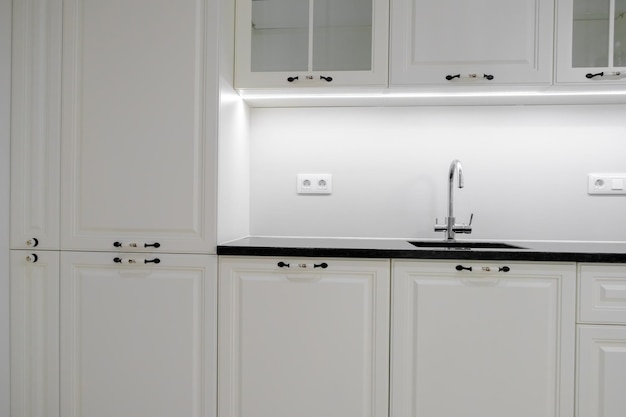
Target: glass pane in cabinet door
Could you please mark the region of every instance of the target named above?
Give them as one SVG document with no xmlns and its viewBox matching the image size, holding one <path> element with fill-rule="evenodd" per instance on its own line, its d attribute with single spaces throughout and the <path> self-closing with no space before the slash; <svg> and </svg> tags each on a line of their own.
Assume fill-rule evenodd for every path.
<svg viewBox="0 0 626 417">
<path fill-rule="evenodd" d="M 608 67 L 609 34 L 610 0 L 574 0 L 573 32 L 572 53 L 572 63 L 573 67 Z"/>
<path fill-rule="evenodd" d="M 626 0 L 615 0 L 615 14 L 614 37 L 614 67 L 626 67 Z"/>
<path fill-rule="evenodd" d="M 251 71 L 256 72 L 281 71 L 308 71 L 309 21 L 309 0 L 252 0 L 251 61 Z"/>
<path fill-rule="evenodd" d="M 313 52 L 313 71 L 371 70 L 372 65 L 372 21 L 373 17 L 372 8 L 373 0 L 314 0 Z"/>
</svg>

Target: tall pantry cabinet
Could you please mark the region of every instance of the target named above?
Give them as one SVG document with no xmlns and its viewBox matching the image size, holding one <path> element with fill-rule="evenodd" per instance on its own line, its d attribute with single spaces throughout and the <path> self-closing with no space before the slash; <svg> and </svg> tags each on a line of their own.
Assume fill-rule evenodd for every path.
<svg viewBox="0 0 626 417">
<path fill-rule="evenodd" d="M 131 415 L 212 417 L 215 413 L 216 379 L 216 260 L 215 251 L 216 145 L 218 110 L 218 3 L 210 0 L 24 0 L 14 3 L 13 27 L 11 239 L 12 329 L 12 417 L 36 415 L 47 416 L 110 416 Z M 59 355 L 43 355 L 46 348 Z"/>
</svg>

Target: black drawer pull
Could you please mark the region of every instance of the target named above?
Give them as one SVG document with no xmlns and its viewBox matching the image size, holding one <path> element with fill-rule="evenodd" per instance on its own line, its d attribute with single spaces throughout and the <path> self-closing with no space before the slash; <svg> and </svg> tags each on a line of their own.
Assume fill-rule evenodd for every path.
<svg viewBox="0 0 626 417">
<path fill-rule="evenodd" d="M 314 264 L 314 268 L 319 268 L 317 267 L 324 269 L 326 269 L 328 266 L 328 264 L 324 262 L 320 264 Z"/>
<path fill-rule="evenodd" d="M 458 271 L 462 271 L 465 270 L 472 271 L 472 267 L 465 267 L 461 265 L 458 265 L 454 268 Z"/>
<path fill-rule="evenodd" d="M 151 247 L 158 248 L 161 246 L 160 243 L 156 242 L 152 244 L 145 243 L 144 245 L 144 249 L 145 248 Z"/>
<path fill-rule="evenodd" d="M 277 266 L 281 268 L 285 267 L 289 268 L 290 266 L 290 264 L 285 263 L 281 261 L 279 262 L 278 262 Z"/>
<path fill-rule="evenodd" d="M 158 264 L 160 263 L 160 259 L 159 258 L 155 258 L 151 260 L 146 259 L 145 261 L 144 259 L 144 262 L 145 264 L 150 263 Z"/>
<path fill-rule="evenodd" d="M 510 267 L 506 266 L 502 267 L 499 267 L 498 271 L 501 272 L 508 272 L 510 271 Z"/>
</svg>

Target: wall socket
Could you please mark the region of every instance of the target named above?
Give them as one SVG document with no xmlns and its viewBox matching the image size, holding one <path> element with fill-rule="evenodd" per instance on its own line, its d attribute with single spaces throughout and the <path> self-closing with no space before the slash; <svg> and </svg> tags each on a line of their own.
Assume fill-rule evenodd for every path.
<svg viewBox="0 0 626 417">
<path fill-rule="evenodd" d="M 621 195 L 626 194 L 626 173 L 593 173 L 588 175 L 588 194 L 593 195 Z"/>
<path fill-rule="evenodd" d="M 324 195 L 332 194 L 332 174 L 297 174 L 297 193 L 300 194 L 326 194 Z"/>
</svg>

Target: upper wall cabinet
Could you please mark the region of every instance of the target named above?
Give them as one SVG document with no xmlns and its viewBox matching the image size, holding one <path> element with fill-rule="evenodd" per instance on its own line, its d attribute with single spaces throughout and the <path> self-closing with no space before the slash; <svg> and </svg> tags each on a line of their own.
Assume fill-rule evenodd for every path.
<svg viewBox="0 0 626 417">
<path fill-rule="evenodd" d="M 62 0 L 24 0 L 13 2 L 12 88 L 11 153 L 11 249 L 59 249 L 59 174 L 61 91 L 61 58 Z"/>
<path fill-rule="evenodd" d="M 374 85 L 387 86 L 388 28 L 388 0 L 238 0 L 236 20 L 236 72 L 235 83 L 237 88 L 257 88 Z"/>
<path fill-rule="evenodd" d="M 626 0 L 558 0 L 557 41 L 557 63 L 556 82 L 561 83 L 618 83 L 626 79 Z"/>
<path fill-rule="evenodd" d="M 61 249 L 104 250 L 132 250 L 198 253 L 215 251 L 215 139 L 217 132 L 217 90 L 216 37 L 213 32 L 218 20 L 211 0 L 122 0 L 108 1 L 64 0 L 62 118 L 61 143 L 62 156 L 61 181 Z"/>
<path fill-rule="evenodd" d="M 554 0 L 479 0 L 475 1 L 457 0 L 392 0 L 391 17 L 391 70 L 390 85 L 457 85 L 461 84 L 482 85 L 505 84 L 550 84 L 552 76 Z"/>
</svg>

